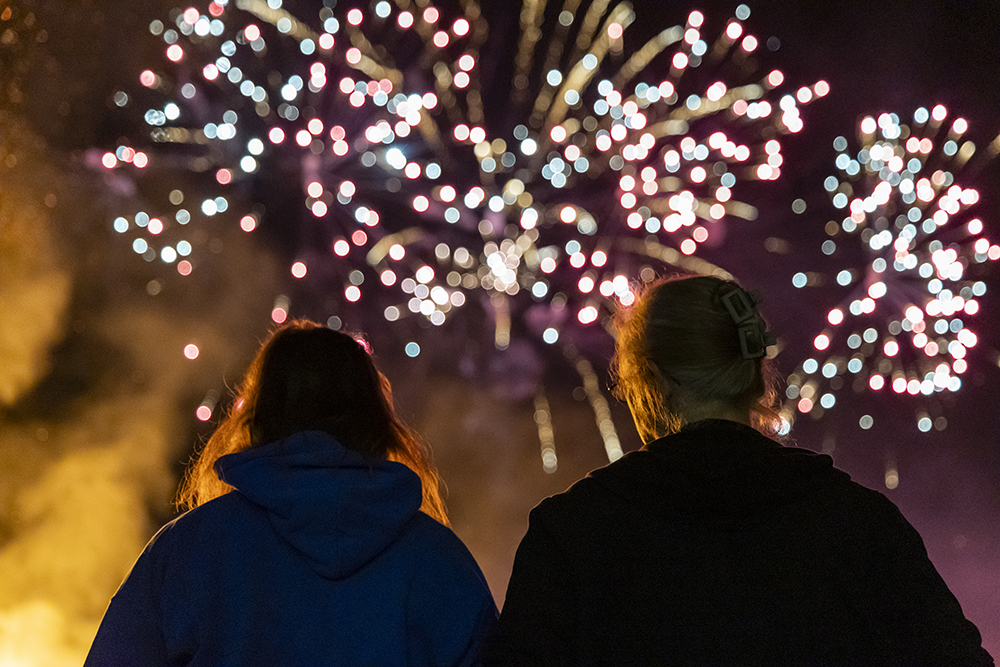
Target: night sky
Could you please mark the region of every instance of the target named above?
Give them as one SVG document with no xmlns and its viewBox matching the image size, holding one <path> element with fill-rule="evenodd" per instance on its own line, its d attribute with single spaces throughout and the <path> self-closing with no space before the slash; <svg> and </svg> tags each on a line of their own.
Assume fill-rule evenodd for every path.
<svg viewBox="0 0 1000 667">
<path fill-rule="evenodd" d="M 112 227 L 113 218 L 177 186 L 196 193 L 210 174 L 185 173 L 174 183 L 135 185 L 100 167 L 100 155 L 127 139 L 138 147 L 146 129 L 140 107 L 115 105 L 115 92 L 139 90 L 139 73 L 162 60 L 163 42 L 149 33 L 150 21 L 166 20 L 174 2 L 41 1 L 0 3 L 0 530 L 0 646 L 9 645 L 17 664 L 79 664 L 109 597 L 149 536 L 173 514 L 171 496 L 191 450 L 212 428 L 194 417 L 199 404 L 218 410 L 269 326 L 277 294 L 292 295 L 290 314 L 323 319 L 337 311 L 348 328 L 367 330 L 405 416 L 430 441 L 446 485 L 453 526 L 482 565 L 499 604 L 530 507 L 608 461 L 581 378 L 556 346 L 527 345 L 496 351 L 488 310 L 482 307 L 437 328 L 388 323 L 359 306 L 342 308 L 320 282 L 296 281 L 286 268 L 314 241 L 302 210 L 301 175 L 278 169 L 261 173 L 241 195 L 264 204 L 260 229 L 249 235 L 224 216 L 201 229 L 208 258 L 187 278 L 142 259 Z M 915 109 L 942 104 L 966 120 L 978 153 L 956 180 L 980 193 L 973 210 L 993 244 L 1000 235 L 1000 159 L 986 160 L 987 147 L 1000 131 L 1000 2 L 751 2 L 746 27 L 760 38 L 763 68 L 779 67 L 796 86 L 827 80 L 831 94 L 801 107 L 804 130 L 781 140 L 785 163 L 777 183 L 749 183 L 737 196 L 759 209 L 756 220 L 728 222 L 721 240 L 700 245 L 696 256 L 724 268 L 764 295 L 762 310 L 781 341 L 778 365 L 787 375 L 807 356 L 828 309 L 841 303 L 832 276 L 853 261 L 845 252 L 823 255 L 824 225 L 837 215 L 823 181 L 836 173 L 834 139 L 845 135 L 854 147 L 860 119 L 892 111 L 908 124 Z M 921 532 L 933 562 L 983 634 L 986 650 L 1000 656 L 1000 416 L 1000 365 L 996 261 L 975 267 L 988 289 L 968 323 L 977 335 L 960 392 L 921 397 L 843 389 L 821 419 L 799 418 L 791 434 L 797 445 L 828 452 L 855 480 L 886 493 Z M 520 4 L 483 2 L 490 33 L 481 53 L 485 127 L 500 134 L 512 130 L 511 80 Z M 698 9 L 719 26 L 738 3 L 640 0 L 624 40 L 626 52 Z M 599 330 L 575 339 L 594 365 L 625 451 L 641 446 L 626 409 L 607 392 L 610 340 Z M 554 475 L 543 472 L 532 397 L 542 382 L 551 408 L 559 466 Z M 946 419 L 947 427 L 922 433 L 915 427 L 918 409 Z M 796 289 L 792 277 L 801 271 L 823 277 L 821 285 Z M 406 342 L 418 339 L 425 352 L 413 359 L 402 353 Z M 899 487 L 885 489 L 888 468 L 898 471 Z M 201 353 L 186 360 L 181 350 L 195 342 Z M 863 413 L 875 418 L 871 430 L 858 426 Z"/>
</svg>

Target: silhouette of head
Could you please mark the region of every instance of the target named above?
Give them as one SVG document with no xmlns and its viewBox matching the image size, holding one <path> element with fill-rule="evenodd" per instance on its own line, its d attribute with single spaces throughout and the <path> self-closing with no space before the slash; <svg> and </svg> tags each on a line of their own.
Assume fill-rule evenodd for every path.
<svg viewBox="0 0 1000 667">
<path fill-rule="evenodd" d="M 621 310 L 616 319 L 616 350 L 613 364 L 618 396 L 628 402 L 643 440 L 648 441 L 679 430 L 693 415 L 717 413 L 744 414 L 760 429 L 774 432 L 778 418 L 773 406 L 775 399 L 773 362 L 762 355 L 765 347 L 764 324 L 751 300 L 736 283 L 711 276 L 694 275 L 667 278 L 650 283 L 631 308 Z M 733 305 L 747 307 L 735 315 Z M 737 317 L 746 317 L 741 329 Z"/>
<path fill-rule="evenodd" d="M 387 459 L 405 464 L 420 476 L 423 489 L 423 511 L 444 523 L 448 521 L 439 490 L 440 483 L 426 447 L 417 434 L 396 415 L 389 381 L 376 367 L 365 342 L 308 320 L 295 320 L 278 327 L 262 345 L 244 376 L 230 409 L 204 447 L 195 457 L 179 492 L 177 503 L 181 508 L 193 508 L 227 492 L 233 488 L 218 478 L 213 465 L 221 456 L 277 441 L 298 432 L 316 430 L 329 434 L 344 446 L 374 458 Z"/>
<path fill-rule="evenodd" d="M 392 423 L 394 418 L 388 382 L 375 366 L 363 342 L 351 336 L 305 320 L 296 320 L 282 327 L 262 347 L 247 377 L 257 370 L 255 391 L 242 391 L 250 413 L 249 426 L 251 439 L 255 444 L 271 442 L 300 431 L 317 430 L 326 432 L 348 447 L 372 456 L 385 457 L 393 445 Z"/>
</svg>

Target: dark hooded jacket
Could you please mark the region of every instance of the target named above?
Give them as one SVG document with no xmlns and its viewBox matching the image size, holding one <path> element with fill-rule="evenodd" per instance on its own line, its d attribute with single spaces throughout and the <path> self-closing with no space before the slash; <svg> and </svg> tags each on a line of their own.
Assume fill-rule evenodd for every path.
<svg viewBox="0 0 1000 667">
<path fill-rule="evenodd" d="M 221 457 L 215 465 L 220 477 L 237 489 L 167 523 L 150 542 L 110 604 L 86 662 L 86 667 L 231 666 L 380 665 L 477 665 L 481 643 L 495 622 L 496 609 L 486 583 L 472 556 L 453 532 L 422 512 L 420 478 L 403 464 L 365 458 L 320 432 L 304 432 L 272 444 Z"/>
<path fill-rule="evenodd" d="M 690 665 L 993 665 L 979 634 L 928 559 L 921 538 L 886 497 L 852 482 L 827 456 L 780 445 L 746 426 L 728 421 L 706 419 L 590 474 L 564 493 L 544 500 L 531 512 L 528 531 L 518 548 L 497 635 L 483 661 L 489 666 Z"/>
</svg>

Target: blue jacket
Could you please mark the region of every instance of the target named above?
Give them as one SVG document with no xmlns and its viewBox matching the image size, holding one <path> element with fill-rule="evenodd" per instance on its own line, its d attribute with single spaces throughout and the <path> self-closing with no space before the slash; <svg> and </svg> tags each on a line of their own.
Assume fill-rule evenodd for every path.
<svg viewBox="0 0 1000 667">
<path fill-rule="evenodd" d="M 219 458 L 215 470 L 236 490 L 196 508 L 163 527 L 148 545 L 110 603 L 86 662 L 85 667 L 277 665 L 475 665 L 481 644 L 498 614 L 485 580 L 470 553 L 452 531 L 420 511 L 421 487 L 418 476 L 402 464 L 368 459 L 319 432 L 303 432 L 277 442 Z"/>
</svg>

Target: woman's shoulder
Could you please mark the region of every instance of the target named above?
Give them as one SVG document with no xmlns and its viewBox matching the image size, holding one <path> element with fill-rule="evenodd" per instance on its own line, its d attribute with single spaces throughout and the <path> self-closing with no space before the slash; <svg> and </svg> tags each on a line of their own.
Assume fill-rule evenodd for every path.
<svg viewBox="0 0 1000 667">
<path fill-rule="evenodd" d="M 616 495 L 613 490 L 618 484 L 639 485 L 649 482 L 656 472 L 651 466 L 651 453 L 645 450 L 638 450 L 629 453 L 605 466 L 595 469 L 560 493 L 548 497 L 541 501 L 535 509 L 545 513 L 560 513 L 566 511 L 574 511 L 577 507 L 595 504 L 603 504 Z"/>
<path fill-rule="evenodd" d="M 467 586 L 484 591 L 488 591 L 488 586 L 479 566 L 469 549 L 453 530 L 423 512 L 418 512 L 409 522 L 395 544 L 396 553 L 402 555 L 411 565 L 424 574 L 427 581 L 449 581 L 461 586 Z"/>
<path fill-rule="evenodd" d="M 564 526 L 573 525 L 580 517 L 617 511 L 616 507 L 622 500 L 608 488 L 603 479 L 609 476 L 615 478 L 628 475 L 623 466 L 618 466 L 619 462 L 592 472 L 563 491 L 543 499 L 529 512 L 529 522 L 534 525 L 545 524 Z M 595 478 L 595 473 L 600 473 L 601 482 Z"/>
<path fill-rule="evenodd" d="M 463 559 L 467 556 L 471 560 L 471 555 L 464 543 L 452 529 L 423 512 L 419 510 L 407 524 L 399 541 L 408 545 L 412 548 L 429 553 L 449 553 Z"/>
<path fill-rule="evenodd" d="M 162 526 L 147 545 L 146 550 L 168 550 L 180 541 L 186 545 L 192 541 L 205 540 L 217 541 L 234 532 L 244 534 L 249 525 L 267 519 L 261 513 L 260 509 L 238 492 L 232 491 L 183 513 Z"/>
</svg>

